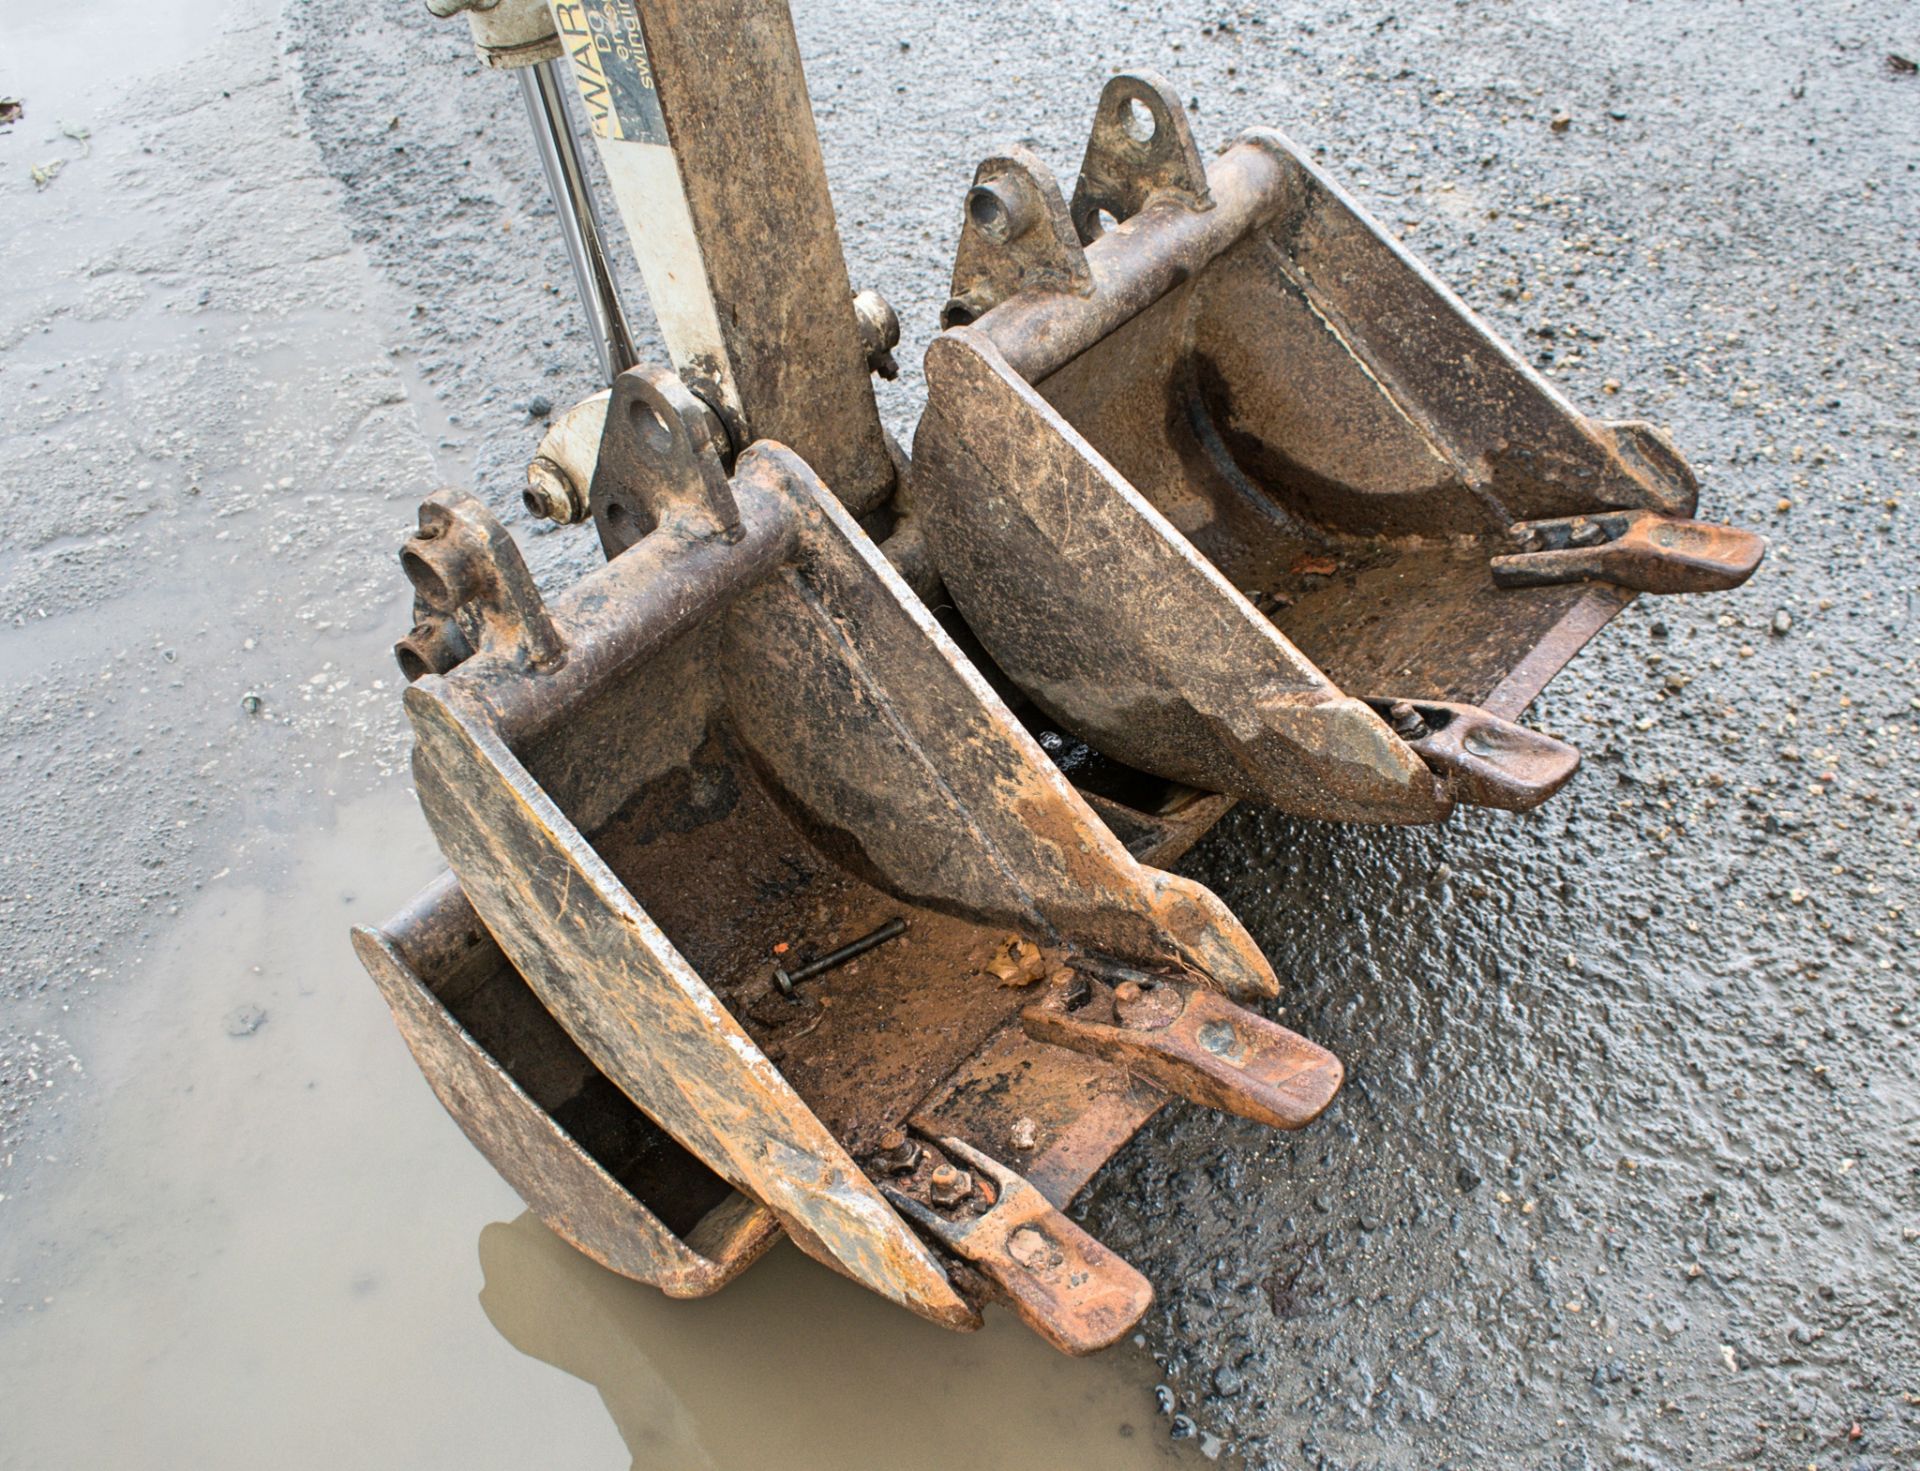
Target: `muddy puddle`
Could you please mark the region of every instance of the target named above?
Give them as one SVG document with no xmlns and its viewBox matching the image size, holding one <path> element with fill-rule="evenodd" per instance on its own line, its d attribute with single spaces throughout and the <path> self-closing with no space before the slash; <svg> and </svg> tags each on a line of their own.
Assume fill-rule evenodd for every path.
<svg viewBox="0 0 1920 1471">
<path fill-rule="evenodd" d="M 286 863 L 214 880 L 157 945 L 140 983 L 112 993 L 81 1050 L 92 1078 L 32 1188 L 8 1201 L 0 1253 L 0 1374 L 7 1404 L 0 1465 L 186 1467 L 682 1467 L 1015 1466 L 1114 1468 L 1207 1463 L 1199 1442 L 1172 1443 L 1154 1405 L 1155 1363 L 1131 1344 L 1089 1362 L 1062 1359 L 1001 1311 L 979 1335 L 953 1335 L 911 1318 L 783 1246 L 716 1299 L 676 1303 L 579 1257 L 525 1212 L 439 1109 L 346 944 L 349 922 L 383 917 L 438 865 L 406 792 L 345 805 L 333 827 L 293 838 Z"/>
</svg>

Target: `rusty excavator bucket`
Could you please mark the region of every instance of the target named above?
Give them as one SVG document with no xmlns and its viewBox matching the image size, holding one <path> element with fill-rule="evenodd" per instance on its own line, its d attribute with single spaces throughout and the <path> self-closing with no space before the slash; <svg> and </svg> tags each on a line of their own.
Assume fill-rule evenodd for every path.
<svg viewBox="0 0 1920 1471">
<path fill-rule="evenodd" d="M 769 1218 L 816 1258 L 939 1323 L 968 1326 L 977 1308 L 909 1220 L 1066 1350 L 1100 1348 L 1136 1321 L 1150 1297 L 1145 1282 L 1056 1209 L 1170 1092 L 1281 1127 L 1302 1126 L 1327 1106 L 1342 1077 L 1333 1055 L 1235 1003 L 1278 991 L 1267 961 L 1212 893 L 1135 861 L 1010 716 L 832 495 L 791 451 L 763 441 L 725 472 L 712 416 L 671 373 L 630 370 L 614 386 L 592 496 L 610 561 L 549 611 L 504 532 L 472 497 L 448 492 L 428 503 L 405 555 L 424 618 L 458 627 L 470 653 L 415 681 L 407 695 L 420 800 L 472 911 L 580 1056 L 679 1144 L 648 1139 L 649 1161 L 683 1150 L 726 1187 L 684 1236 L 664 1224 L 684 1212 L 572 1163 L 602 1203 L 590 1221 L 558 1201 L 557 1221 L 603 1259 L 633 1262 L 636 1246 L 598 1228 L 647 1221 L 648 1274 L 698 1286 L 768 1238 Z M 358 940 L 424 1055 L 456 1054 L 465 1073 L 491 1073 L 410 961 L 405 930 Z M 449 1102 L 509 1172 L 553 1147 L 539 1109 L 496 1076 L 480 1096 L 454 1088 Z M 473 926 L 449 892 L 411 927 Z M 843 962 L 814 953 L 856 936 L 872 939 Z M 532 1199 L 551 1189 L 539 1164 L 525 1183 Z"/>
<path fill-rule="evenodd" d="M 945 332 L 927 353 L 928 402 L 914 443 L 913 502 L 949 596 L 997 666 L 1055 723 L 1131 767 L 1307 816 L 1361 822 L 1437 822 L 1459 801 L 1519 810 L 1537 805 L 1572 776 L 1578 753 L 1512 721 L 1548 680 L 1635 592 L 1707 592 L 1744 582 L 1764 550 L 1756 535 L 1692 521 L 1696 483 L 1681 458 L 1651 425 L 1583 418 L 1277 132 L 1250 131 L 1205 169 L 1176 94 L 1153 74 L 1119 75 L 1105 88 L 1070 206 L 1039 160 L 1017 148 L 981 164 L 968 196 Z"/>
<path fill-rule="evenodd" d="M 555 419 L 529 469 L 528 509 L 596 528 L 607 562 L 549 600 L 508 533 L 473 496 L 446 490 L 426 501 L 402 553 L 416 621 L 400 645 L 418 796 L 452 872 L 355 944 L 429 1082 L 466 1134 L 554 1231 L 612 1269 L 681 1297 L 716 1292 L 784 1233 L 817 1260 L 933 1321 L 963 1329 L 999 1299 L 1065 1352 L 1101 1349 L 1141 1318 L 1150 1285 L 1063 1214 L 1086 1181 L 1171 1097 L 1287 1130 L 1311 1123 L 1341 1087 L 1340 1060 L 1260 1013 L 1280 987 L 1268 960 L 1212 892 L 1163 868 L 1239 798 L 1338 821 L 1438 822 L 1457 801 L 1525 810 L 1567 782 L 1578 754 L 1515 721 L 1544 683 L 1636 592 L 1704 591 L 1741 582 L 1762 553 L 1757 537 L 1693 521 L 1694 480 L 1657 431 L 1579 416 L 1276 133 L 1250 132 L 1204 169 L 1175 96 L 1147 73 L 1108 85 L 1070 205 L 1034 156 L 1011 149 L 976 172 L 911 465 L 881 430 L 869 374 L 889 370 L 899 331 L 883 301 L 850 290 L 783 0 L 596 0 L 574 36 L 571 5 L 502 0 L 471 17 L 482 58 L 519 74 L 611 387 Z M 641 261 L 675 369 L 636 367 L 552 61 L 565 51 Z M 769 220 L 791 248 L 767 270 Z"/>
</svg>

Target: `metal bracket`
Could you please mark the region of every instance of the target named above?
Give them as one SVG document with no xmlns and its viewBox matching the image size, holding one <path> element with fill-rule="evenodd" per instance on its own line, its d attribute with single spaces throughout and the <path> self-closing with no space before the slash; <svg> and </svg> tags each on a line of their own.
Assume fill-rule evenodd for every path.
<svg viewBox="0 0 1920 1471">
<path fill-rule="evenodd" d="M 414 628 L 393 650 L 409 683 L 429 673 L 444 674 L 475 653 L 497 656 L 520 668 L 551 669 L 565 663 L 566 647 L 511 535 L 474 496 L 456 489 L 445 489 L 420 504 L 417 533 L 407 540 L 399 557 L 414 591 Z"/>
<path fill-rule="evenodd" d="M 1091 272 L 1058 183 L 1046 165 L 1029 150 L 1015 146 L 980 163 L 968 192 L 952 283 L 952 295 L 941 315 L 942 328 L 971 324 L 998 303 L 1025 290 L 1064 292 L 1085 296 L 1093 290 Z"/>
<path fill-rule="evenodd" d="M 606 555 L 611 559 L 657 528 L 672 523 L 685 535 L 700 537 L 720 535 L 730 542 L 739 540 L 741 524 L 722 456 L 727 434 L 716 413 L 670 370 L 635 368 L 621 374 L 614 384 L 588 500 Z"/>
<path fill-rule="evenodd" d="M 1056 1348 L 1079 1356 L 1109 1347 L 1137 1323 L 1152 1300 L 1152 1288 L 1144 1276 L 1061 1213 L 1024 1177 L 954 1137 L 938 1138 L 939 1147 L 992 1185 L 992 1203 L 976 1214 L 977 1192 L 942 1208 L 892 1185 L 881 1184 L 882 1192 L 902 1215 L 959 1257 L 977 1267 L 1004 1292 L 1020 1318 Z M 913 1188 L 927 1190 L 920 1180 L 940 1170 L 916 1170 Z"/>
<path fill-rule="evenodd" d="M 1121 223 L 1163 198 L 1176 200 L 1191 211 L 1213 208 L 1205 167 L 1194 142 L 1187 114 L 1171 84 L 1156 72 L 1140 71 L 1117 74 L 1103 89 L 1072 200 L 1071 217 L 1081 242 L 1089 245 L 1106 231 L 1102 213 Z"/>
<path fill-rule="evenodd" d="M 1745 583 L 1765 556 L 1767 541 L 1754 532 L 1636 509 L 1520 522 L 1510 529 L 1519 551 L 1491 559 L 1493 582 L 1507 588 L 1543 586 L 1601 580 L 1632 590 L 1651 593 L 1695 593 L 1727 590 Z"/>
<path fill-rule="evenodd" d="M 1309 1123 L 1328 1107 L 1344 1080 L 1344 1066 L 1333 1053 L 1193 982 L 1103 965 L 1098 979 L 1084 965 L 1020 1014 L 1024 1030 L 1037 1040 L 1107 1059 L 1189 1101 L 1281 1129 L 1297 1129 Z"/>
<path fill-rule="evenodd" d="M 1581 753 L 1571 745 L 1470 704 L 1370 698 L 1366 701 L 1436 774 L 1449 800 L 1511 811 L 1528 811 L 1546 801 L 1570 779 L 1580 764 Z"/>
</svg>

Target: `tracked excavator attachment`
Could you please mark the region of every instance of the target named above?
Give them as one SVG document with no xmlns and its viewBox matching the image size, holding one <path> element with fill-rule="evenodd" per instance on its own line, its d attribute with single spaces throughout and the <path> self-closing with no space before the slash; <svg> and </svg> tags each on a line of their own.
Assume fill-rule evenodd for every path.
<svg viewBox="0 0 1920 1471">
<path fill-rule="evenodd" d="M 1635 591 L 1710 591 L 1744 581 L 1762 554 L 1757 536 L 1690 520 L 1697 488 L 1682 459 L 1652 426 L 1582 417 L 1277 132 L 1251 131 L 1204 168 L 1179 101 L 1165 81 L 1137 72 L 1107 85 L 1070 205 L 1039 160 L 1018 149 L 983 163 L 969 192 L 945 331 L 927 353 L 928 403 L 914 442 L 914 503 L 948 594 L 993 661 L 1055 722 L 1133 767 L 1307 816 L 1365 822 L 1436 822 L 1459 801 L 1523 810 L 1545 800 L 1573 774 L 1577 754 L 1511 719 Z"/>
<path fill-rule="evenodd" d="M 830 1267 L 931 1320 L 964 1329 L 998 1299 L 1065 1352 L 1099 1350 L 1141 1318 L 1151 1286 L 1063 1213 L 1077 1191 L 1170 1098 L 1290 1130 L 1311 1124 L 1341 1087 L 1340 1060 L 1262 1013 L 1281 988 L 1272 965 L 1214 894 L 1164 868 L 1237 798 L 1336 821 L 1434 822 L 1460 802 L 1525 811 L 1569 780 L 1578 754 L 1516 721 L 1536 692 L 1635 592 L 1707 591 L 1742 581 L 1761 555 L 1757 537 L 1694 521 L 1695 482 L 1658 432 L 1581 417 L 1277 133 L 1250 132 L 1204 168 L 1176 97 L 1146 72 L 1108 85 L 1070 202 L 1031 153 L 1009 149 L 975 173 L 911 464 L 881 430 L 868 374 L 890 370 L 899 327 L 877 294 L 849 290 L 789 20 L 781 0 L 595 0 L 579 5 L 503 0 L 472 15 L 482 58 L 520 74 L 611 387 L 556 419 L 529 466 L 528 509 L 597 531 L 606 563 L 549 600 L 489 510 L 459 490 L 430 498 L 402 552 L 416 619 L 399 646 L 420 802 L 452 871 L 356 946 L 433 1088 L 475 1144 L 556 1232 L 612 1269 L 682 1297 L 716 1292 L 783 1234 Z M 655 303 L 673 368 L 637 367 L 553 59 L 566 54 Z M 792 268 L 766 269 L 769 231 Z"/>
</svg>

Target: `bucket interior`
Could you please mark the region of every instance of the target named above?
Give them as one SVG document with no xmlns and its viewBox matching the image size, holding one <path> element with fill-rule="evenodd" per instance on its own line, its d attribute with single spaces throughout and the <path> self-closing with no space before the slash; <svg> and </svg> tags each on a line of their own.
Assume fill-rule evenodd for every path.
<svg viewBox="0 0 1920 1471">
<path fill-rule="evenodd" d="M 735 1196 L 730 1187 L 635 1106 L 591 1061 L 546 1009 L 469 909 L 456 952 L 416 944 L 403 926 L 392 937 L 417 960 L 416 978 L 531 1099 L 614 1179 L 676 1235 L 686 1240 L 709 1213 Z"/>
<path fill-rule="evenodd" d="M 1593 589 L 1579 585 L 1502 590 L 1488 571 L 1517 518 L 1571 513 L 1565 488 L 1532 474 L 1518 447 L 1502 464 L 1465 466 L 1435 424 L 1434 410 L 1358 359 L 1336 321 L 1298 278 L 1296 268 L 1269 232 L 1257 230 L 1188 281 L 1034 386 L 1047 401 L 1338 687 L 1356 693 L 1483 703 Z"/>
</svg>

